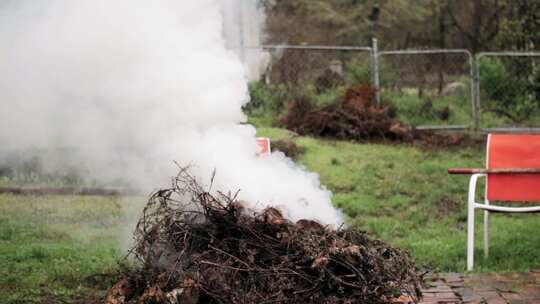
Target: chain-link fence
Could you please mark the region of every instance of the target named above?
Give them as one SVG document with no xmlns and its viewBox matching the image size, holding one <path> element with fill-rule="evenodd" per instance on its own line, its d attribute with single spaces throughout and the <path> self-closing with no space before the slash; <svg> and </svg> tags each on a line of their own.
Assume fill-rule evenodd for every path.
<svg viewBox="0 0 540 304">
<path fill-rule="evenodd" d="M 481 53 L 476 56 L 476 103 L 480 110 L 481 115 L 480 122 L 480 128 L 492 131 L 540 131 L 540 52 L 494 52 L 492 53 Z"/>
<path fill-rule="evenodd" d="M 371 83 L 371 48 L 365 47 L 336 47 L 314 46 L 264 46 L 262 47 L 267 57 L 267 67 L 263 74 L 265 83 L 277 85 L 284 85 L 291 90 L 300 90 L 308 88 L 311 86 L 318 91 L 330 90 L 349 83 L 355 83 L 362 82 Z"/>
<path fill-rule="evenodd" d="M 399 50 L 397 51 L 383 51 L 379 53 L 379 71 L 381 96 L 383 101 L 391 102 L 395 106 L 398 116 L 402 121 L 422 129 L 464 129 L 470 127 L 473 117 L 472 72 L 472 55 L 466 50 Z"/>
<path fill-rule="evenodd" d="M 419 129 L 461 129 L 496 130 L 508 132 L 540 131 L 540 52 L 481 53 L 474 57 L 469 51 L 460 49 L 438 50 L 398 50 L 377 52 L 376 41 L 373 47 L 342 47 L 291 45 L 270 45 L 245 48 L 244 55 L 255 59 L 257 65 L 255 81 L 251 82 L 252 96 L 252 106 L 257 107 L 259 103 L 265 103 L 265 110 L 282 110 L 287 102 L 300 98 L 306 98 L 316 105 L 328 105 L 340 100 L 347 88 L 361 84 L 369 84 L 378 89 L 377 102 L 393 104 L 399 119 Z"/>
<path fill-rule="evenodd" d="M 337 102 L 343 95 L 347 87 L 363 84 L 372 84 L 372 55 L 371 48 L 367 47 L 288 46 L 284 45 L 277 46 L 267 45 L 258 47 L 248 47 L 245 54 L 252 58 L 259 58 L 258 80 L 251 82 L 252 101 L 249 106 L 256 108 L 264 104 L 264 111 L 276 111 L 284 107 L 284 103 L 300 98 L 308 98 L 314 105 L 323 106 Z"/>
</svg>

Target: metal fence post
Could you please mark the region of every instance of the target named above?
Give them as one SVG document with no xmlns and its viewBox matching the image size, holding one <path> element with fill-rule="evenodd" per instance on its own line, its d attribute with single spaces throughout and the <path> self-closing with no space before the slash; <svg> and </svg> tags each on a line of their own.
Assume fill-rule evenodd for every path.
<svg viewBox="0 0 540 304">
<path fill-rule="evenodd" d="M 375 97 L 377 106 L 381 106 L 380 82 L 379 67 L 379 60 L 378 43 L 376 38 L 372 38 L 372 70 L 373 74 L 372 85 L 375 90 Z"/>
<path fill-rule="evenodd" d="M 474 126 L 475 131 L 480 129 L 481 112 L 480 103 L 480 66 L 479 61 L 481 57 L 481 54 L 475 54 L 472 58 L 472 66 L 471 64 L 473 83 L 473 104 Z"/>
</svg>

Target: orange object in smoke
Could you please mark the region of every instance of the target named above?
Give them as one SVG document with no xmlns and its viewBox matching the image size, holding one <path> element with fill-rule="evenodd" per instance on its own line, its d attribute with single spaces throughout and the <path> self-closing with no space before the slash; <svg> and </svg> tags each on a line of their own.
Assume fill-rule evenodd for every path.
<svg viewBox="0 0 540 304">
<path fill-rule="evenodd" d="M 488 138 L 487 151 L 487 169 L 514 168 L 540 168 L 540 135 L 536 134 L 524 134 L 520 135 L 512 134 L 490 134 Z M 540 202 L 540 174 L 488 174 L 487 185 L 487 198 L 489 201 Z"/>
<path fill-rule="evenodd" d="M 260 137 L 262 138 L 257 138 L 257 144 L 259 145 L 260 149 L 259 153 L 257 155 L 259 156 L 264 155 L 266 156 L 271 154 L 271 150 L 270 139 L 266 137 Z"/>
</svg>

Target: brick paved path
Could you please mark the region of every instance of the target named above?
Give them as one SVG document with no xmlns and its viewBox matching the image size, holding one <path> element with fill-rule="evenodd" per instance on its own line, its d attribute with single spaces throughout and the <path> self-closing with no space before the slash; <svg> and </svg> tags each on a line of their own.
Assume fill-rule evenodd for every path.
<svg viewBox="0 0 540 304">
<path fill-rule="evenodd" d="M 420 304 L 462 304 L 466 303 L 475 304 L 540 304 L 540 269 L 527 273 L 495 274 L 452 274 L 454 273 L 436 275 L 428 279 L 429 287 L 423 290 L 424 297 Z"/>
</svg>

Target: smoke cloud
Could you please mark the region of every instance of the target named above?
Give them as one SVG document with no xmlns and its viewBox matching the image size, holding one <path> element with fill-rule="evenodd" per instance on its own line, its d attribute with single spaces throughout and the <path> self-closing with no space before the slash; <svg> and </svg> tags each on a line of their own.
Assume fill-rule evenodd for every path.
<svg viewBox="0 0 540 304">
<path fill-rule="evenodd" d="M 307 172 L 280 153 L 273 153 L 270 157 L 257 158 L 256 132 L 252 126 L 242 124 L 246 119 L 241 107 L 248 101 L 246 72 L 237 55 L 226 49 L 223 36 L 222 1 L 214 0 L 185 1 L 181 0 L 18 0 L 0 2 L 0 99 L 2 106 L 0 113 L 0 140 L 4 150 L 69 147 L 73 149 L 78 163 L 88 168 L 91 175 L 102 180 L 126 179 L 145 191 L 166 185 L 176 170 L 173 161 L 193 165 L 194 174 L 204 181 L 209 181 L 214 168 L 217 173 L 213 188 L 219 190 L 241 190 L 239 197 L 258 209 L 270 205 L 282 208 L 290 219 L 311 218 L 327 224 L 340 225 L 343 216 L 331 205 L 331 193 L 322 187 L 316 174 Z M 63 166 L 60 160 L 54 166 Z"/>
</svg>

